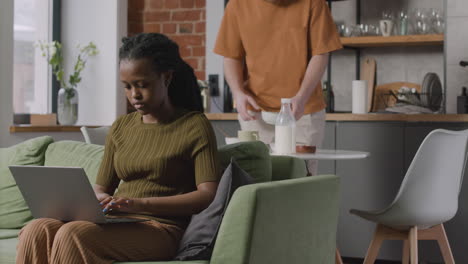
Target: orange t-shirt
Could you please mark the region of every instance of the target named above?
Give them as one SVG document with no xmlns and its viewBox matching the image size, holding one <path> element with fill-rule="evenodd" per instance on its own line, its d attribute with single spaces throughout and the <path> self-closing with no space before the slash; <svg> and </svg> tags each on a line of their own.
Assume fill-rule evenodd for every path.
<svg viewBox="0 0 468 264">
<path fill-rule="evenodd" d="M 325 0 L 300 0 L 287 6 L 279 6 L 263 0 L 230 0 L 226 7 L 224 17 L 217 36 L 214 52 L 225 57 L 244 60 L 248 70 L 248 81 L 245 88 L 254 98 L 261 108 L 267 111 L 280 111 L 280 98 L 289 98 L 295 96 L 298 92 L 311 56 L 327 53 L 342 48 L 339 36 Z M 320 81 L 307 103 L 305 109 L 305 114 L 317 112 L 325 108 Z"/>
</svg>

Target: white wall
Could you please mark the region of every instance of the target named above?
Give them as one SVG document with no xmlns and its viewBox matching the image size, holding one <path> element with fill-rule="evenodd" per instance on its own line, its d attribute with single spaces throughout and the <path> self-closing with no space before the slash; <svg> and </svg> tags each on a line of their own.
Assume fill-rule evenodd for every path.
<svg viewBox="0 0 468 264">
<path fill-rule="evenodd" d="M 88 0 L 62 0 L 62 41 L 65 46 L 75 46 L 79 43 L 85 44 L 91 41 L 96 43 L 100 51 L 99 55 L 90 59 L 87 66 L 82 75 L 83 79 L 78 88 L 80 98 L 79 117 L 78 124 L 91 125 L 110 125 L 116 117 L 126 112 L 126 107 L 124 94 L 118 78 L 118 51 L 121 37 L 127 34 L 127 0 L 102 0 L 98 1 Z M 0 7 L 0 136 L 0 147 L 10 146 L 23 141 L 27 139 L 43 135 L 51 135 L 56 140 L 68 139 L 73 140 L 83 140 L 81 133 L 77 132 L 55 133 L 21 133 L 9 134 L 9 127 L 13 122 L 12 91 L 13 39 L 13 9 L 14 0 L 0 0 Z M 70 67 L 73 62 L 66 58 L 66 68 Z"/>
<path fill-rule="evenodd" d="M 206 80 L 208 80 L 208 75 L 213 74 L 219 74 L 219 82 L 218 86 L 220 91 L 219 96 L 211 98 L 211 104 L 210 111 L 215 113 L 222 112 L 223 106 L 223 89 L 224 85 L 223 62 L 223 58 L 213 52 L 215 42 L 219 27 L 221 23 L 222 17 L 224 13 L 224 1 L 218 0 L 210 0 L 206 2 Z"/>
<path fill-rule="evenodd" d="M 12 92 L 13 78 L 12 74 L 13 56 L 13 9 L 14 11 L 13 0 L 2 0 L 0 3 L 0 74 L 0 146 L 4 146 L 7 145 L 8 137 L 8 129 L 13 120 Z"/>
<path fill-rule="evenodd" d="M 461 95 L 461 90 L 463 86 L 468 87 L 468 68 L 462 68 L 459 64 L 460 60 L 468 61 L 468 1 L 464 0 L 448 0 L 447 5 L 447 26 L 446 47 L 447 93 L 447 112 L 452 113 L 456 113 L 456 100 L 458 95 Z"/>
<path fill-rule="evenodd" d="M 125 114 L 126 108 L 123 88 L 120 83 L 118 75 L 118 51 L 122 37 L 126 35 L 127 1 L 103 0 L 98 1 L 90 0 L 62 0 L 62 40 L 64 47 L 70 47 L 65 54 L 66 69 L 71 69 L 75 61 L 76 51 L 75 47 L 79 44 L 86 44 L 92 40 L 97 46 L 100 53 L 95 57 L 91 57 L 82 75 L 82 82 L 78 85 L 79 99 L 79 118 L 77 124 L 92 125 L 110 125 L 118 115 Z"/>
</svg>

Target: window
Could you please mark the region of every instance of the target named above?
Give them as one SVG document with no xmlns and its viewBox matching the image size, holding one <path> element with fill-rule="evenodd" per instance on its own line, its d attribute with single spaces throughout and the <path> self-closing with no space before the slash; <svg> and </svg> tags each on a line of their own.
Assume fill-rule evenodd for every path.
<svg viewBox="0 0 468 264">
<path fill-rule="evenodd" d="M 52 28 L 53 0 L 14 0 L 14 53 L 13 86 L 13 106 L 15 114 L 22 113 L 48 113 L 52 112 L 51 95 L 52 93 L 51 88 L 52 76 L 46 59 L 42 57 L 39 49 L 35 47 L 36 41 L 40 40 L 48 42 L 52 40 Z"/>
</svg>

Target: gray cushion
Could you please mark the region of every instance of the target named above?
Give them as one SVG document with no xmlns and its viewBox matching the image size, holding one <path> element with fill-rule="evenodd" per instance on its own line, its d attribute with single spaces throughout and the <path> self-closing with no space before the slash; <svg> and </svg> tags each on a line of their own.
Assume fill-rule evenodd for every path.
<svg viewBox="0 0 468 264">
<path fill-rule="evenodd" d="M 217 233 L 229 201 L 235 190 L 240 186 L 253 183 L 253 179 L 237 165 L 233 158 L 231 162 L 224 172 L 219 184 L 216 195 L 212 203 L 204 210 L 198 214 L 193 216 L 188 226 L 180 243 L 178 253 L 175 260 L 209 260 L 211 256 Z"/>
</svg>

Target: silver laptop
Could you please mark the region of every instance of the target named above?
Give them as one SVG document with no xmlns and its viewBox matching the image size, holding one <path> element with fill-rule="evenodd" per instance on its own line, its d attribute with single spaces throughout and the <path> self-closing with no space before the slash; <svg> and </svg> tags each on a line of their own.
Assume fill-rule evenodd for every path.
<svg viewBox="0 0 468 264">
<path fill-rule="evenodd" d="M 71 167 L 22 166 L 8 166 L 25 200 L 31 211 L 34 218 L 52 218 L 64 221 L 68 221 L 83 220 L 101 224 L 106 223 L 112 223 L 135 222 L 148 221 L 143 219 L 123 218 L 119 218 L 108 216 L 104 214 L 83 168 Z"/>
</svg>

